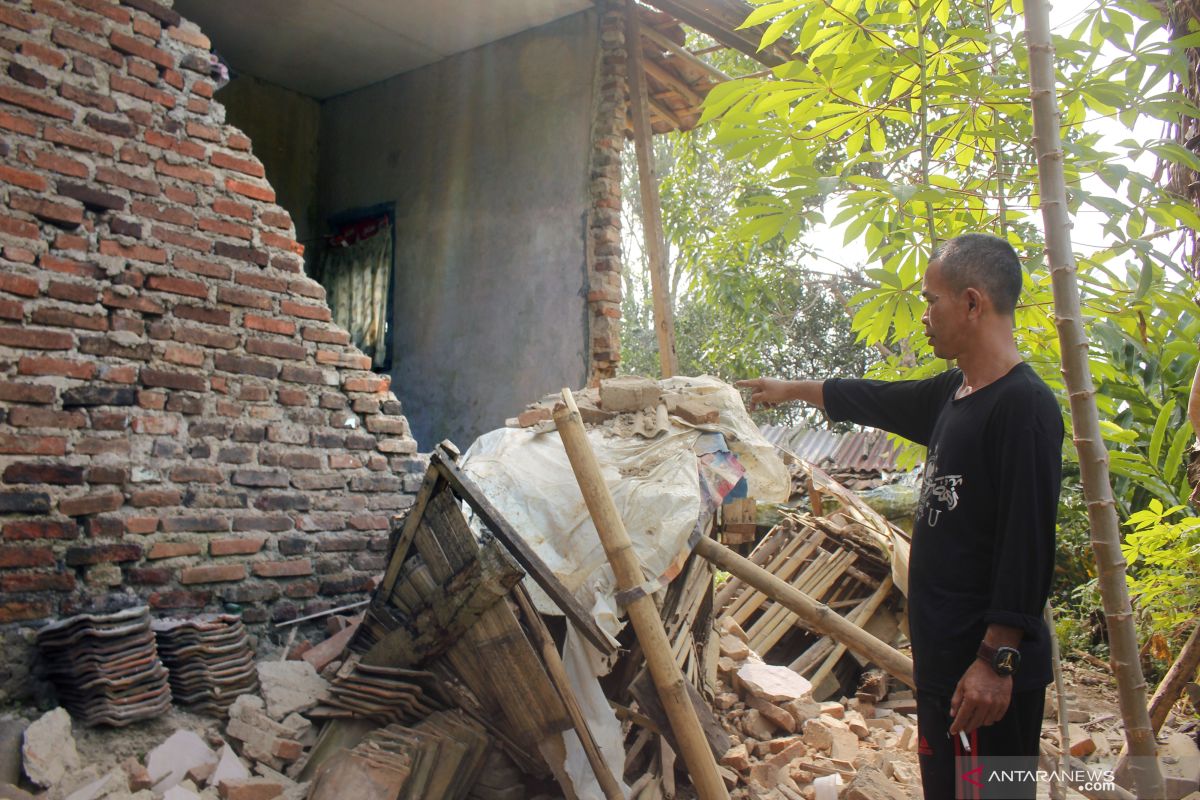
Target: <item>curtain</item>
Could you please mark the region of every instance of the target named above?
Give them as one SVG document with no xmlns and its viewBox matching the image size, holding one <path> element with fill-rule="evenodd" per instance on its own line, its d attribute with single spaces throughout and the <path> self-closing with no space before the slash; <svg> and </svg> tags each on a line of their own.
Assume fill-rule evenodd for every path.
<svg viewBox="0 0 1200 800">
<path fill-rule="evenodd" d="M 387 360 L 389 345 L 386 337 L 388 309 L 387 303 L 393 256 L 392 229 L 386 217 L 349 225 L 326 243 L 319 267 L 319 277 L 327 292 L 327 300 L 336 323 L 350 333 L 353 344 L 371 359 L 374 368 L 382 368 Z"/>
</svg>

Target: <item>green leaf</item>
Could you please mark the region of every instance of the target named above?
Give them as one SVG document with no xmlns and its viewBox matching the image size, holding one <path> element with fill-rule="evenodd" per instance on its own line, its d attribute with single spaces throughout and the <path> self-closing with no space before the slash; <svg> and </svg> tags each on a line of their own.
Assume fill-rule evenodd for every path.
<svg viewBox="0 0 1200 800">
<path fill-rule="evenodd" d="M 1175 432 L 1163 468 L 1164 478 L 1168 484 L 1173 483 L 1183 463 L 1184 451 L 1193 438 L 1193 433 L 1190 423 L 1185 421 Z"/>
<path fill-rule="evenodd" d="M 1167 429 L 1176 406 L 1176 401 L 1172 398 L 1165 403 L 1159 412 L 1151 434 L 1148 452 L 1149 462 L 1156 464 L 1160 462 L 1161 451 Z"/>
</svg>

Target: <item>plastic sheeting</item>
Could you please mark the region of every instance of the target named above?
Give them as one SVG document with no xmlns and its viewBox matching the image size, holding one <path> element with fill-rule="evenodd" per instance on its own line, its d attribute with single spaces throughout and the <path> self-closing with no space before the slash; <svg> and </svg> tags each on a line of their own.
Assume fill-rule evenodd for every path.
<svg viewBox="0 0 1200 800">
<path fill-rule="evenodd" d="M 785 466 L 748 416 L 738 391 L 712 377 L 664 379 L 658 383 L 663 390 L 697 398 L 720 411 L 717 423 L 698 427 L 670 416 L 668 430 L 654 439 L 618 435 L 613 424 L 589 427 L 588 437 L 648 580 L 660 577 L 684 548 L 704 510 L 696 444 L 705 431 L 720 432 L 746 472 L 750 495 L 764 502 L 785 502 L 791 483 Z M 505 428 L 481 436 L 461 459 L 463 468 L 582 605 L 590 609 L 601 628 L 614 635 L 623 627 L 615 600 L 615 581 L 559 437 L 555 431 Z M 532 584 L 529 588 L 540 613 L 562 613 L 545 594 Z"/>
</svg>

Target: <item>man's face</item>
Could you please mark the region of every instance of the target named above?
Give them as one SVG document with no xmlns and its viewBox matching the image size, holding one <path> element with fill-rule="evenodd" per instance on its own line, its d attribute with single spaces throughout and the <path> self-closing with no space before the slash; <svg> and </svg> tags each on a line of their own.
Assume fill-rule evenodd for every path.
<svg viewBox="0 0 1200 800">
<path fill-rule="evenodd" d="M 955 291 L 943 277 L 941 266 L 938 262 L 931 262 L 926 270 L 921 294 L 926 303 L 926 308 L 922 318 L 926 334 L 937 357 L 947 359 L 957 358 L 962 351 L 967 329 L 968 304 L 965 292 Z"/>
</svg>

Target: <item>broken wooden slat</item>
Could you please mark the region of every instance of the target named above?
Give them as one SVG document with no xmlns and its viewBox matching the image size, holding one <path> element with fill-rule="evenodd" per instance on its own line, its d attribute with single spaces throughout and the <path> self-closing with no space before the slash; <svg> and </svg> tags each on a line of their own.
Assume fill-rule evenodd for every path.
<svg viewBox="0 0 1200 800">
<path fill-rule="evenodd" d="M 884 580 L 869 599 L 857 609 L 853 623 L 863 628 L 878 608 L 887 598 L 894 586 L 890 574 Z M 815 688 L 832 671 L 837 662 L 846 651 L 846 645 L 839 642 L 815 674 L 809 680 Z"/>
<path fill-rule="evenodd" d="M 814 601 L 787 583 L 712 540 L 700 538 L 694 551 L 721 568 L 738 575 L 749 584 L 769 594 L 774 599 L 798 614 L 806 627 L 819 633 L 828 634 L 845 643 L 853 650 L 862 654 L 908 685 L 914 686 L 911 659 L 857 627 L 823 605 Z"/>
<path fill-rule="evenodd" d="M 445 479 L 460 498 L 466 502 L 538 585 L 563 612 L 580 634 L 604 655 L 615 653 L 616 646 L 610 637 L 602 631 L 590 614 L 575 599 L 544 562 L 508 523 L 477 486 L 457 466 L 440 451 L 435 451 L 431 456 L 431 463 Z"/>
</svg>

